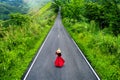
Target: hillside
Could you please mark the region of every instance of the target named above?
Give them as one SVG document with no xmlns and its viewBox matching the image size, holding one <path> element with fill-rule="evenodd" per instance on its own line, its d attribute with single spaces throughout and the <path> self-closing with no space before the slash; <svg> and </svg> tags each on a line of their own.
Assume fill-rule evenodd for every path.
<svg viewBox="0 0 120 80">
<path fill-rule="evenodd" d="M 9 14 L 13 13 L 17 13 L 15 12 L 25 14 L 30 11 L 34 9 L 35 10 L 39 10 L 39 8 L 40 8 L 49 1 L 51 0 L 0 0 L 0 18 L 1 20 L 5 20 L 9 19 Z"/>
<path fill-rule="evenodd" d="M 22 0 L 0 0 L 1 3 L 4 3 L 9 4 L 9 5 L 18 7 L 19 6 L 24 3 L 23 2 Z"/>
<path fill-rule="evenodd" d="M 5 20 L 9 18 L 9 14 L 18 12 L 19 13 L 26 13 L 26 12 L 25 10 L 24 12 L 25 8 L 18 7 L 9 5 L 9 4 L 4 3 L 0 3 L 0 19 Z"/>
<path fill-rule="evenodd" d="M 53 24 L 54 18 L 55 20 L 56 15 L 53 8 L 51 8 L 51 3 L 47 3 L 49 4 L 44 5 L 38 12 L 30 14 L 24 14 L 16 13 L 11 15 L 10 18 L 10 19 L 3 21 L 2 22 L 0 25 L 0 80 L 21 80 L 22 76 L 25 72 L 26 71 L 29 64 L 33 58 L 40 45 L 41 45 L 43 41 Z"/>
<path fill-rule="evenodd" d="M 60 5 L 61 7 L 61 11 L 64 27 L 65 25 L 66 30 L 70 33 L 72 37 L 75 41 L 81 50 L 82 50 L 89 61 L 102 80 L 120 80 L 120 39 L 120 0 L 65 0 L 67 1 L 59 0 L 54 0 L 55 2 L 54 7 L 55 5 L 57 10 Z"/>
<path fill-rule="evenodd" d="M 0 19 L 3 20 L 9 19 L 9 14 L 18 12 L 19 13 L 27 13 L 28 9 L 27 5 L 26 4 L 21 1 L 23 0 L 1 0 L 0 3 Z"/>
</svg>

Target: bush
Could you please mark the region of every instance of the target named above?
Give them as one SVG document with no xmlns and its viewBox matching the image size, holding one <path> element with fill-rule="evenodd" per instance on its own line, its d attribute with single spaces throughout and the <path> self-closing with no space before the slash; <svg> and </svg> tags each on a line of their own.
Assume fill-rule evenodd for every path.
<svg viewBox="0 0 120 80">
<path fill-rule="evenodd" d="M 44 14 L 37 16 L 39 15 L 31 16 L 33 17 L 33 21 L 31 23 L 31 19 L 30 16 L 23 15 L 19 14 L 14 14 L 12 15 L 10 20 L 3 22 L 4 24 L 7 23 L 8 23 L 8 25 L 7 27 L 3 25 L 2 26 L 2 27 L 0 26 L 0 45 L 0 80 L 21 80 L 22 75 L 23 75 L 27 68 L 29 64 L 33 58 L 36 52 L 43 41 L 45 37 L 50 29 L 53 23 L 54 18 L 55 20 L 56 15 L 57 14 L 53 13 L 53 9 L 49 9 L 51 4 L 47 5 L 46 6 L 44 12 L 45 12 Z M 52 19 L 51 24 L 48 24 L 49 19 Z M 45 19 L 44 18 L 44 17 L 49 17 Z M 41 10 L 40 13 L 42 13 Z M 38 20 L 39 18 L 39 22 Z M 12 23 L 9 23 L 10 22 Z M 42 23 L 43 22 L 45 23 Z M 42 25 L 44 26 L 41 26 Z"/>
<path fill-rule="evenodd" d="M 87 58 L 99 76 L 102 80 L 119 80 L 120 78 L 120 71 L 119 73 L 120 67 L 119 69 L 120 63 L 120 44 L 119 46 L 120 42 L 120 36 L 116 37 L 108 33 L 107 34 L 107 30 L 100 30 L 97 28 L 96 27 L 97 25 L 94 20 L 89 23 L 82 22 L 78 22 L 74 24 L 73 24 L 68 21 L 70 19 L 65 19 L 67 18 L 63 19 L 64 24 L 67 25 L 71 25 L 69 26 L 65 26 L 66 28 L 74 39 L 80 48 L 84 53 L 84 54 Z M 84 27 L 87 26 L 86 28 Z"/>
<path fill-rule="evenodd" d="M 19 26 L 26 24 L 24 23 L 28 23 L 29 24 L 31 20 L 29 16 L 27 15 L 23 15 L 19 13 L 15 13 L 17 14 L 11 14 L 10 17 L 10 22 L 14 22 L 10 24 L 21 25 Z"/>
<path fill-rule="evenodd" d="M 86 9 L 85 16 L 90 20 L 88 21 L 95 20 L 99 25 L 100 29 L 103 29 L 107 27 L 111 28 L 111 30 L 114 34 L 115 35 L 117 36 L 120 32 L 120 23 L 119 25 L 120 17 L 119 19 L 120 15 L 120 10 L 117 5 L 118 5 L 115 0 L 110 1 L 112 2 L 108 1 L 103 1 L 103 4 L 101 4 L 97 2 L 93 3 L 94 2 L 88 3 L 86 3 L 85 6 L 85 11 Z"/>
</svg>

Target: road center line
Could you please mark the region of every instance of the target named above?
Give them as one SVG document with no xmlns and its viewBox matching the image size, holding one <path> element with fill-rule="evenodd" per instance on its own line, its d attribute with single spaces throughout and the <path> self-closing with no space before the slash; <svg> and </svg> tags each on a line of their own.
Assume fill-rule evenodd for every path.
<svg viewBox="0 0 120 80">
<path fill-rule="evenodd" d="M 58 39 L 60 37 L 58 33 Z"/>
</svg>

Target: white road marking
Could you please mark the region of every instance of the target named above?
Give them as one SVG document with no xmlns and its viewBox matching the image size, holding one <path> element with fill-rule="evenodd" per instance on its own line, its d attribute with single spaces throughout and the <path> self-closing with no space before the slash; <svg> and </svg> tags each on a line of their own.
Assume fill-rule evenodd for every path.
<svg viewBox="0 0 120 80">
<path fill-rule="evenodd" d="M 49 34 L 50 36 L 51 31 L 53 28 L 52 26 L 52 28 L 48 34 L 48 35 L 45 40 L 44 42 L 37 53 L 37 54 L 31 65 L 24 78 L 22 79 L 25 80 L 26 80 L 27 77 L 30 72 L 30 71 L 32 68 L 39 55 L 45 43 L 48 38 Z"/>
<path fill-rule="evenodd" d="M 58 35 L 58 39 L 60 37 L 59 33 Z"/>
<path fill-rule="evenodd" d="M 45 40 L 38 52 L 30 67 L 27 72 L 24 78 L 23 79 L 23 80 L 27 80 L 26 79 L 28 76 L 30 72 L 30 71 L 32 68 L 40 53 L 44 45 L 50 34 L 52 29 L 53 29 L 54 26 L 53 26 Z M 100 80 L 100 79 L 94 70 L 91 66 L 89 62 L 87 60 L 82 52 L 77 45 L 73 39 L 72 40 L 78 49 L 81 53 L 87 63 L 97 78 L 99 80 Z M 58 39 L 60 37 L 59 33 L 58 35 Z"/>
<path fill-rule="evenodd" d="M 72 40 L 80 52 L 87 63 L 97 78 L 99 80 L 100 80 L 100 79 L 97 74 L 92 67 L 82 52 L 79 48 L 74 40 L 72 38 Z"/>
</svg>

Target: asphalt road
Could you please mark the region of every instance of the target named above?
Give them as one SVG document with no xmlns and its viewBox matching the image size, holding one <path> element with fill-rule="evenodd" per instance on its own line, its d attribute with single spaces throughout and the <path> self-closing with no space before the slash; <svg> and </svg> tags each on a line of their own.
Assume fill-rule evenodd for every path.
<svg viewBox="0 0 120 80">
<path fill-rule="evenodd" d="M 59 12 L 55 22 L 52 28 L 44 42 L 37 54 L 31 65 L 28 70 L 23 79 L 24 80 L 100 80 L 99 78 L 84 56 L 80 49 L 79 49 L 75 43 L 69 35 L 64 28 L 62 23 L 61 20 L 60 12 Z M 60 48 L 62 52 L 62 56 L 65 60 L 65 64 L 64 67 L 60 68 L 56 68 L 54 65 L 54 61 L 56 57 L 55 52 L 58 48 Z"/>
</svg>

